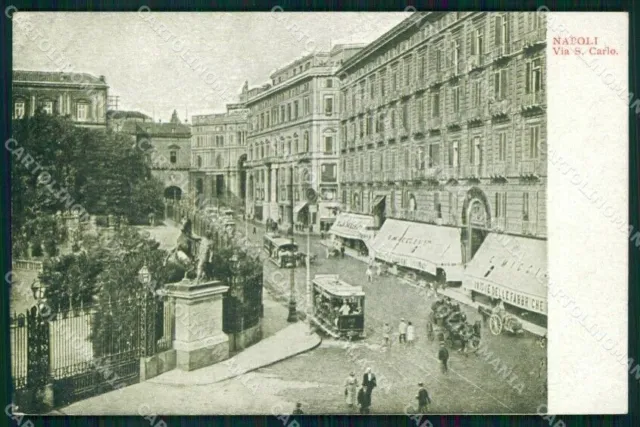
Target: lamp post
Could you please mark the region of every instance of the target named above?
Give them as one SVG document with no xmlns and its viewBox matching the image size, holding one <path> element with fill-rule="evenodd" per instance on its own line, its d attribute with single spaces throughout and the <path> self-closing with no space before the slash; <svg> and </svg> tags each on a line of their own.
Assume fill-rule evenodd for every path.
<svg viewBox="0 0 640 427">
<path fill-rule="evenodd" d="M 144 264 L 142 268 L 139 270 L 138 274 L 138 278 L 141 284 L 147 289 L 149 289 L 149 285 L 151 284 L 151 275 L 149 270 L 146 264 Z"/>
<path fill-rule="evenodd" d="M 32 282 L 31 286 L 31 290 L 34 298 L 36 302 L 36 305 L 39 311 L 42 311 L 44 307 L 44 303 L 46 300 L 45 296 L 46 292 L 46 288 L 42 285 L 40 281 L 36 279 Z"/>
<path fill-rule="evenodd" d="M 287 321 L 292 323 L 298 321 L 297 313 L 296 300 L 295 277 L 295 266 L 296 260 L 294 256 L 293 265 L 290 271 L 290 292 L 289 309 Z M 289 191 L 290 209 L 289 226 L 288 231 L 291 235 L 291 243 L 294 244 L 293 219 L 294 211 L 293 186 L 293 169 L 289 168 Z"/>
</svg>

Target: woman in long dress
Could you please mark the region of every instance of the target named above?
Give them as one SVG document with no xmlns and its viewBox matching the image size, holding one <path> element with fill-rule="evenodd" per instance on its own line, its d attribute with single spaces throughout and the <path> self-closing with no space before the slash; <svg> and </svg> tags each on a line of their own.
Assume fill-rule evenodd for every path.
<svg viewBox="0 0 640 427">
<path fill-rule="evenodd" d="M 351 407 L 355 406 L 356 402 L 357 390 L 358 386 L 358 382 L 355 376 L 355 373 L 352 372 L 345 382 L 345 389 L 346 403 Z"/>
</svg>

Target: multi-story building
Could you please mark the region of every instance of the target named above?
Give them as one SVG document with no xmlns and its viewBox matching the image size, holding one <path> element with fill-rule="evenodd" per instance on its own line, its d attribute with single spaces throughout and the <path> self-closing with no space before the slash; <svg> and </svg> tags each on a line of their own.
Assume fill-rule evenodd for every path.
<svg viewBox="0 0 640 427">
<path fill-rule="evenodd" d="M 542 13 L 489 13 L 465 12 L 461 13 L 417 13 L 376 40 L 344 63 L 338 72 L 341 77 L 340 200 L 345 210 L 332 230 L 349 244 L 362 239 L 379 259 L 416 271 L 421 271 L 449 282 L 465 282 L 466 288 L 480 294 L 498 295 L 508 303 L 540 313 L 546 312 L 546 292 L 536 288 L 539 295 L 528 299 L 498 279 L 535 287 L 534 281 L 546 271 L 546 133 L 545 56 L 546 28 Z M 364 231 L 373 224 L 379 230 L 374 240 L 364 232 L 359 240 L 354 230 Z M 514 258 L 504 249 L 513 243 L 517 248 L 517 268 L 506 259 Z M 478 272 L 477 277 L 469 278 L 472 271 Z M 486 284 L 493 277 L 493 285 Z"/>
<path fill-rule="evenodd" d="M 112 130 L 116 132 L 120 132 L 124 127 L 126 122 L 138 122 L 140 123 L 151 122 L 154 120 L 143 113 L 136 111 L 112 110 L 107 111 L 107 127 Z"/>
<path fill-rule="evenodd" d="M 287 227 L 294 224 L 298 230 L 310 225 L 316 233 L 321 228 L 328 229 L 338 207 L 339 113 L 339 80 L 335 73 L 342 63 L 361 49 L 364 45 L 337 45 L 328 52 L 320 52 L 305 56 L 272 73 L 270 84 L 249 90 L 245 87 L 243 94 L 249 111 L 248 162 L 250 169 L 248 179 L 247 207 L 251 216 L 262 221 L 269 219 L 280 222 Z"/>
<path fill-rule="evenodd" d="M 149 157 L 153 176 L 157 177 L 164 185 L 164 197 L 169 200 L 176 201 L 193 194 L 189 193 L 190 189 L 191 143 L 191 132 L 189 126 L 179 123 L 164 123 L 125 121 L 120 132 L 130 135 L 136 142 L 138 148 L 144 151 Z"/>
<path fill-rule="evenodd" d="M 217 204 L 221 202 L 226 205 L 244 208 L 244 203 L 246 191 L 246 175 L 245 164 L 247 160 L 247 111 L 243 104 L 227 104 L 227 112 L 218 114 L 192 116 L 191 167 L 191 184 L 196 195 L 202 197 L 208 202 Z"/>
<path fill-rule="evenodd" d="M 106 122 L 108 87 L 104 76 L 96 77 L 87 73 L 72 73 L 41 71 L 14 70 L 12 86 L 12 117 L 16 119 L 33 116 L 38 109 L 48 114 L 66 116 L 80 126 L 96 128 L 106 128 Z"/>
</svg>

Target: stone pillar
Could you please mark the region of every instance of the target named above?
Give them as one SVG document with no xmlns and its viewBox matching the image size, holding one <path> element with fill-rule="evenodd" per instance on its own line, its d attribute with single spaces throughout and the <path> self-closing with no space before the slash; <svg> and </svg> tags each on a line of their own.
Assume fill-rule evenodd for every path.
<svg viewBox="0 0 640 427">
<path fill-rule="evenodd" d="M 212 365 L 229 358 L 229 338 L 222 330 L 222 300 L 229 287 L 222 285 L 218 280 L 200 283 L 186 279 L 180 282 L 167 285 L 167 295 L 175 299 L 175 338 L 172 346 L 176 351 L 176 367 L 184 371 L 189 371 Z"/>
</svg>

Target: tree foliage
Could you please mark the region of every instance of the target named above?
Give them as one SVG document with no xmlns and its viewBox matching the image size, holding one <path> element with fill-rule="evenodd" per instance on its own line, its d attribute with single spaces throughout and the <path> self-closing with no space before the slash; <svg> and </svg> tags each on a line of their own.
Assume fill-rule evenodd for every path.
<svg viewBox="0 0 640 427">
<path fill-rule="evenodd" d="M 162 197 L 162 184 L 151 175 L 150 165 L 145 154 L 128 136 L 105 130 L 88 129 L 76 126 L 67 118 L 36 113 L 36 115 L 14 122 L 13 138 L 15 142 L 12 148 L 13 160 L 11 165 L 12 231 L 14 241 L 22 239 L 31 240 L 35 234 L 41 237 L 43 228 L 50 233 L 56 233 L 57 229 L 45 220 L 58 212 L 81 211 L 93 215 L 123 215 L 132 223 L 140 223 L 148 218 L 149 213 L 161 214 L 163 208 Z M 26 162 L 26 155 L 34 160 L 30 163 Z M 13 248 L 20 249 L 20 244 Z"/>
</svg>

